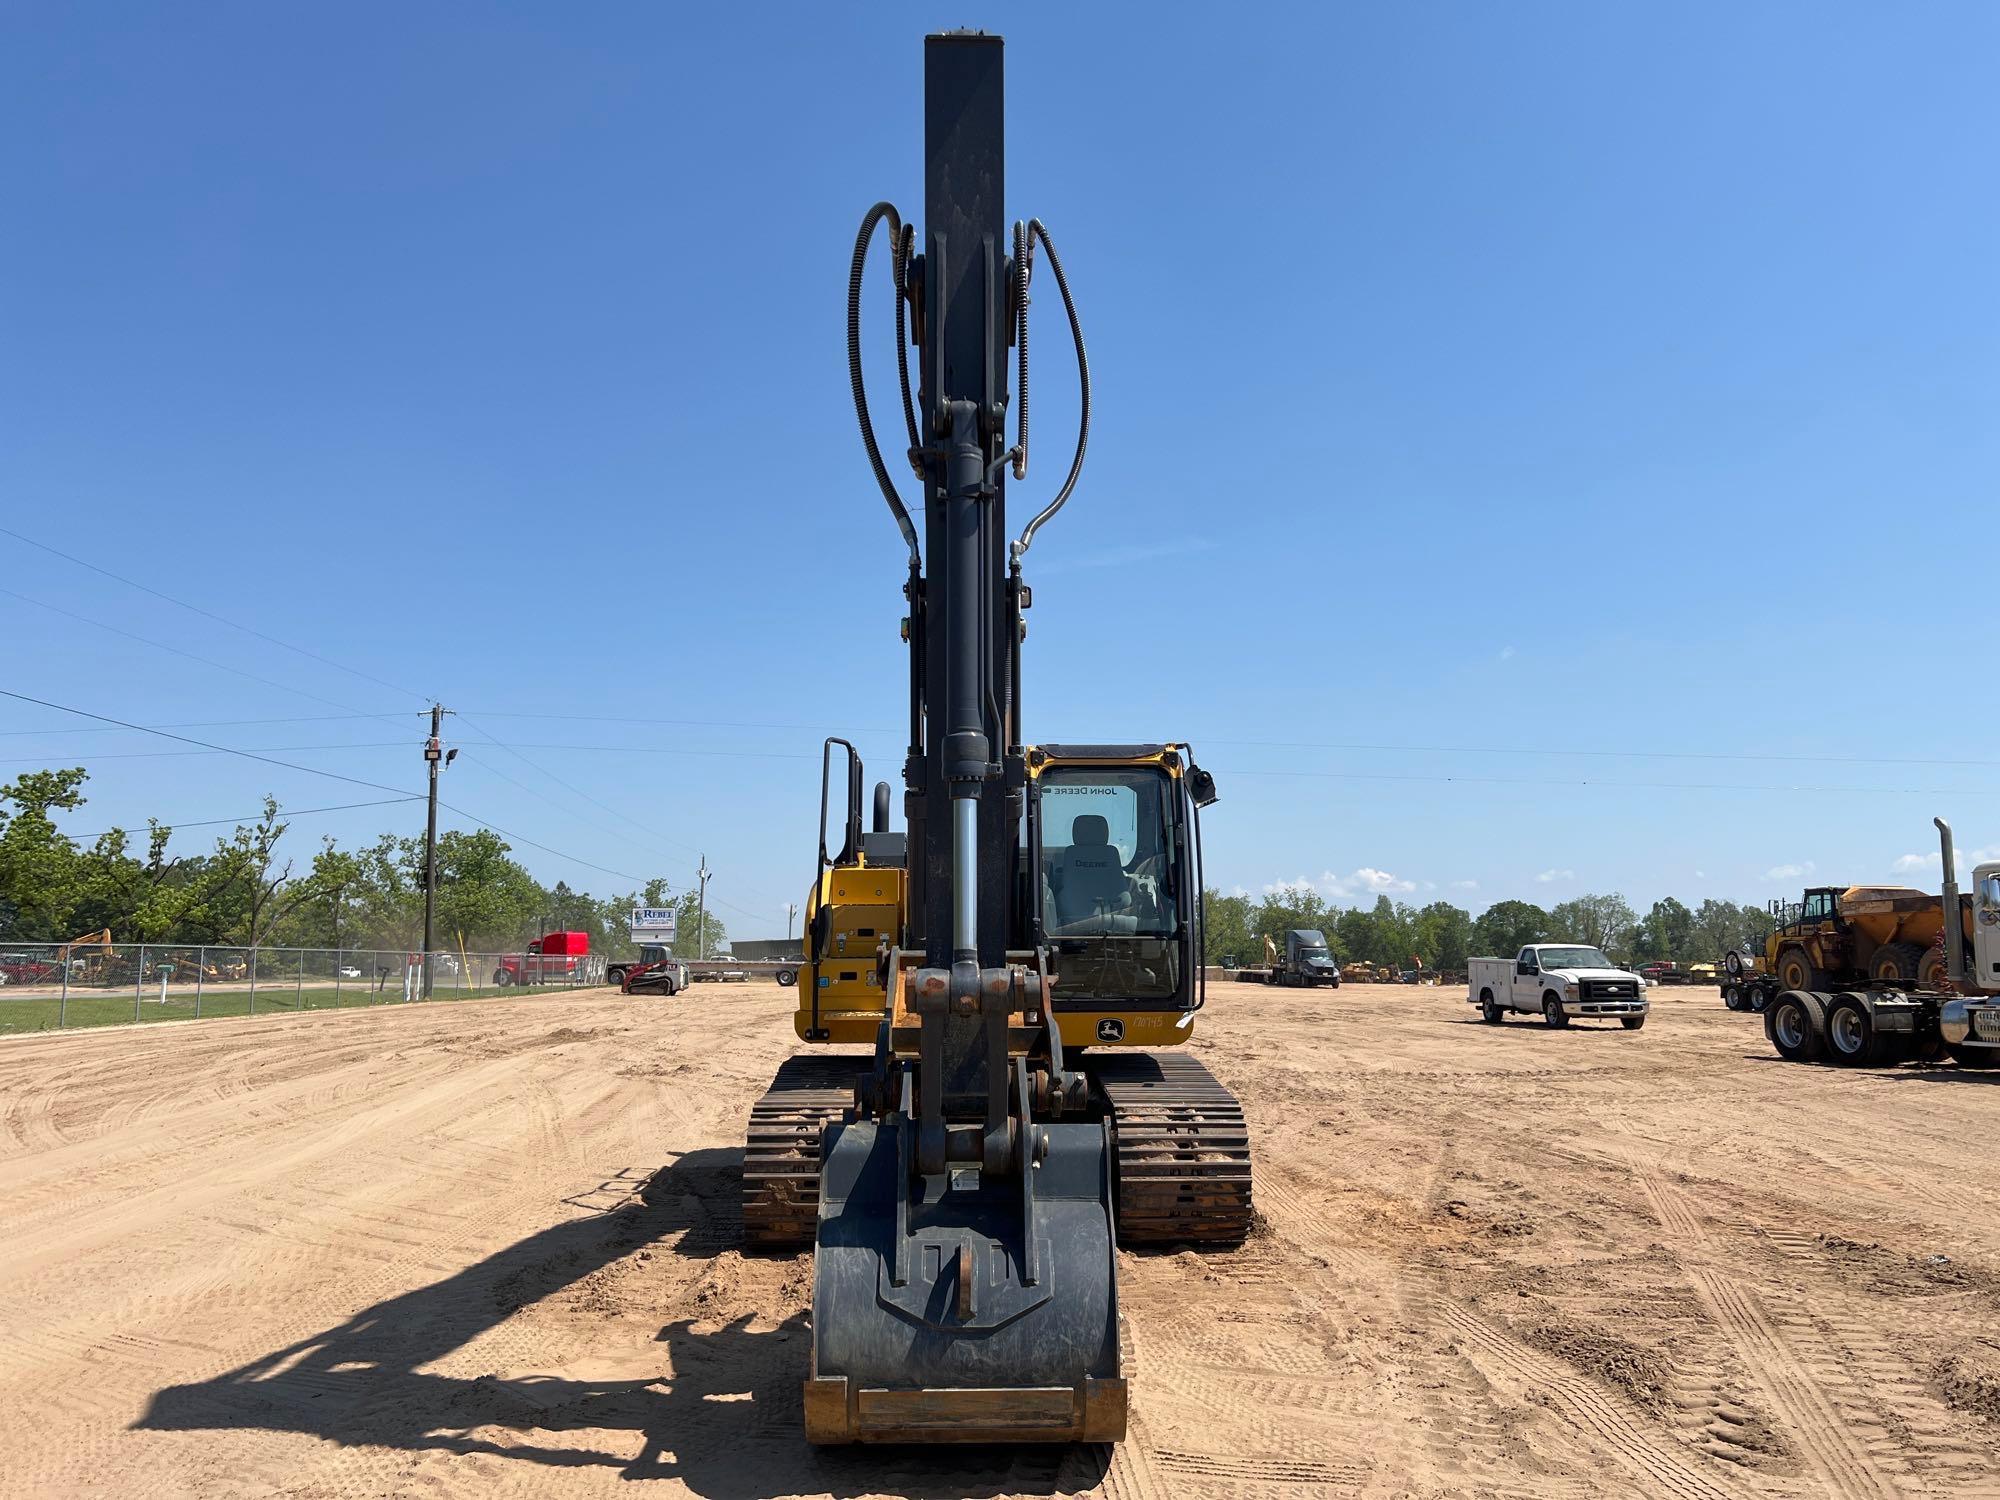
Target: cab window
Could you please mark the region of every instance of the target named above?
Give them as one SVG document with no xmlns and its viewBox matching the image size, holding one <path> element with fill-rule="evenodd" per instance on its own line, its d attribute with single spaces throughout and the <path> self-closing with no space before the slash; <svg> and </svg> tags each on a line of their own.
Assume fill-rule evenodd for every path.
<svg viewBox="0 0 2000 1500">
<path fill-rule="evenodd" d="M 1158 768 L 1125 766 L 1052 766 L 1038 782 L 1041 859 L 1039 879 L 1043 932 L 1057 953 L 1057 998 L 1158 999 L 1177 996 L 1182 980 L 1181 863 L 1184 840 L 1177 783 Z"/>
</svg>

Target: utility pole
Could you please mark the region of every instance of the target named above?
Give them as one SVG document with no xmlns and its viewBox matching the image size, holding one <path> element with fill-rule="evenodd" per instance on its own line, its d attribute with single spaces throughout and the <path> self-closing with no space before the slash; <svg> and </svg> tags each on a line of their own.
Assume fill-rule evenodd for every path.
<svg viewBox="0 0 2000 1500">
<path fill-rule="evenodd" d="M 697 959 L 706 958 L 705 921 L 705 896 L 706 886 L 712 874 L 706 867 L 704 853 L 698 872 L 699 885 L 698 908 L 698 936 Z"/>
<path fill-rule="evenodd" d="M 441 721 L 446 711 L 435 702 L 431 710 L 431 733 L 425 744 L 424 755 L 428 770 L 428 806 L 424 872 L 423 954 L 421 988 L 423 998 L 428 999 L 432 993 L 432 955 L 434 947 L 434 926 L 436 883 L 436 851 L 439 772 L 458 754 L 456 747 L 446 753 L 441 744 Z"/>
<path fill-rule="evenodd" d="M 791 939 L 793 922 L 799 910 L 798 903 L 787 903 L 787 912 L 788 920 L 786 941 L 788 945 Z"/>
</svg>

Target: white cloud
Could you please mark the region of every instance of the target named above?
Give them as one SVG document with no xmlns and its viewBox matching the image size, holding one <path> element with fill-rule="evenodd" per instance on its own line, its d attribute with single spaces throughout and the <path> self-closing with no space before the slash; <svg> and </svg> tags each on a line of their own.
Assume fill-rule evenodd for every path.
<svg viewBox="0 0 2000 1500">
<path fill-rule="evenodd" d="M 1692 875 L 1696 879 L 1707 879 L 1706 872 L 1701 870 L 1695 870 Z"/>
<path fill-rule="evenodd" d="M 1505 645 L 1498 654 L 1498 660 L 1504 662 L 1514 659 L 1517 654 L 1516 648 L 1511 645 Z"/>
<path fill-rule="evenodd" d="M 1934 870 L 1940 866 L 1940 855 L 1935 853 L 1927 854 L 1908 853 L 1900 856 L 1893 861 L 1892 868 L 1899 873 L 1908 873 L 1920 870 Z"/>
<path fill-rule="evenodd" d="M 1478 889 L 1479 883 L 1473 879 L 1463 879 L 1451 882 L 1451 887 L 1456 890 L 1470 891 Z"/>
<path fill-rule="evenodd" d="M 1764 879 L 1771 881 L 1798 879 L 1812 874 L 1816 867 L 1813 861 L 1808 860 L 1801 863 L 1791 863 L 1774 866 L 1764 872 Z"/>
<path fill-rule="evenodd" d="M 1382 894 L 1403 895 L 1415 892 L 1419 888 L 1416 882 L 1374 867 L 1361 867 L 1345 875 L 1326 869 L 1315 879 L 1302 876 L 1292 880 L 1267 884 L 1262 888 L 1267 895 L 1292 895 L 1315 892 L 1323 899 L 1335 902 L 1352 902 L 1359 898 Z"/>
<path fill-rule="evenodd" d="M 1534 877 L 1537 883 L 1547 884 L 1562 881 L 1573 880 L 1576 872 L 1572 869 L 1545 869 Z"/>
</svg>

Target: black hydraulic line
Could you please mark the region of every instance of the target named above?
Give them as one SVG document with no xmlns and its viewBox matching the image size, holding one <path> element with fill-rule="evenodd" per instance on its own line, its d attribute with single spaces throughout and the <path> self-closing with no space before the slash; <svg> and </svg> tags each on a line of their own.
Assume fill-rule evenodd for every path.
<svg viewBox="0 0 2000 1500">
<path fill-rule="evenodd" d="M 1017 481 L 1024 480 L 1027 472 L 1029 403 L 1028 294 L 1031 272 L 1032 244 L 1025 224 L 1017 220 L 1013 226 L 1015 336 L 1018 368 L 1017 389 L 1017 441 L 1011 455 L 1014 476 Z"/>
<path fill-rule="evenodd" d="M 916 477 L 921 481 L 923 477 L 923 463 L 920 454 L 921 444 L 909 376 L 907 325 L 907 276 L 914 244 L 914 225 L 904 225 L 896 243 L 892 271 L 895 282 L 895 332 L 900 393 L 909 447 L 909 460 Z"/>
<path fill-rule="evenodd" d="M 1091 386 L 1086 348 L 1074 302 L 1060 260 L 1044 226 L 1039 219 L 1030 219 L 1027 232 L 1040 242 L 1046 254 L 1063 302 L 1073 339 L 1080 385 L 1080 418 L 1077 444 L 1066 480 L 1054 500 L 1030 521 L 1012 548 L 1012 556 L 1017 563 L 1028 549 L 1037 530 L 1063 507 L 1076 485 L 1084 459 L 1091 419 Z M 1024 373 L 1022 382 L 1020 425 L 1022 454 L 1017 463 L 1025 469 L 1026 421 L 1026 386 Z M 1023 358 L 1025 362 L 1025 337 L 1022 333 Z M 1020 283 L 1025 290 L 1024 276 Z"/>
<path fill-rule="evenodd" d="M 881 456 L 868 410 L 860 344 L 860 313 L 861 289 L 870 239 L 877 222 L 889 220 L 892 248 L 905 243 L 904 227 L 895 207 L 885 201 L 874 204 L 864 217 L 855 245 L 850 272 L 847 312 L 847 335 L 850 378 L 858 422 L 873 472 L 915 561 L 921 557 L 920 543 L 910 515 L 896 491 Z M 903 365 L 902 336 L 902 292 L 898 286 L 898 366 Z M 914 436 L 914 414 L 905 395 L 906 411 Z"/>
</svg>

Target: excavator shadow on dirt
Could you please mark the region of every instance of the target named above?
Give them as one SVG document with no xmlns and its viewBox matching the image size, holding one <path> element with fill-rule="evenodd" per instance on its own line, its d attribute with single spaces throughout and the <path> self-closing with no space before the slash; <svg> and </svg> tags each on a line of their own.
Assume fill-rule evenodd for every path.
<svg viewBox="0 0 2000 1500">
<path fill-rule="evenodd" d="M 654 1173 L 621 1207 L 559 1222 L 443 1279 L 364 1308 L 346 1321 L 201 1382 L 166 1387 L 155 1394 L 135 1428 L 158 1431 L 259 1430 L 308 1434 L 345 1446 L 472 1455 L 547 1466 L 610 1468 L 626 1479 L 677 1479 L 695 1494 L 725 1500 L 820 1490 L 839 1496 L 892 1492 L 914 1497 L 1078 1494 L 1102 1483 L 1110 1447 L 816 1448 L 803 1438 L 801 1387 L 812 1336 L 803 1310 L 772 1329 L 752 1329 L 748 1315 L 698 1332 L 696 1320 L 670 1321 L 658 1330 L 660 1375 L 649 1379 L 555 1375 L 518 1379 L 440 1374 L 427 1368 L 532 1305 L 642 1251 L 708 1261 L 736 1252 L 742 1152 L 734 1148 L 689 1151 Z M 637 1457 L 628 1442 L 602 1442 L 603 1432 L 640 1434 Z M 480 1431 L 507 1428 L 504 1443 Z"/>
</svg>

